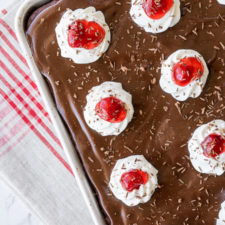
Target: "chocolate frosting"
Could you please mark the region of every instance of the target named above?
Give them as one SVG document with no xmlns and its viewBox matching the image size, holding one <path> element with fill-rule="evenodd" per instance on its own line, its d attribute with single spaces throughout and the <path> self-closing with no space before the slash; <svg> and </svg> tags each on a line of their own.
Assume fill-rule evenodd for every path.
<svg viewBox="0 0 225 225">
<path fill-rule="evenodd" d="M 225 6 L 220 5 L 216 0 L 189 0 L 181 1 L 182 16 L 180 22 L 175 26 L 160 34 L 155 35 L 147 33 L 135 24 L 129 15 L 130 1 L 102 0 L 56 0 L 35 11 L 29 18 L 27 26 L 27 37 L 33 52 L 35 60 L 41 72 L 46 78 L 51 88 L 57 107 L 69 130 L 86 172 L 92 184 L 108 224 L 115 225 L 212 225 L 216 223 L 221 202 L 225 201 L 225 175 L 216 177 L 197 173 L 191 165 L 187 148 L 187 143 L 195 129 L 200 125 L 215 119 L 225 119 L 225 101 L 224 97 L 225 85 Z M 97 62 L 85 65 L 74 64 L 71 60 L 61 57 L 60 50 L 56 41 L 55 27 L 68 7 L 73 10 L 84 7 L 93 6 L 104 13 L 107 22 L 111 29 L 112 41 L 108 50 Z M 135 113 L 133 119 L 124 132 L 118 136 L 103 137 L 88 127 L 84 120 L 83 111 L 86 101 L 88 90 L 105 81 L 112 81 L 121 82 L 124 89 L 132 94 Z M 182 102 L 178 102 L 169 95 L 163 92 L 159 85 L 161 61 L 178 49 L 192 49 L 198 51 L 205 59 L 210 70 L 210 74 L 203 92 L 200 97 Z M 160 186 L 156 191 L 149 202 L 133 207 L 128 207 L 114 197 L 108 186 L 111 171 L 118 159 L 137 154 L 143 154 L 159 171 L 158 177 Z"/>
</svg>

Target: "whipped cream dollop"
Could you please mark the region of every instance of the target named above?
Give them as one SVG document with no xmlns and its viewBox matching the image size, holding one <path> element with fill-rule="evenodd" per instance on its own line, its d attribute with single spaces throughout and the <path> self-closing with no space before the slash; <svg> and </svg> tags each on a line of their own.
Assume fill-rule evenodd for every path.
<svg viewBox="0 0 225 225">
<path fill-rule="evenodd" d="M 221 207 L 217 221 L 216 225 L 225 225 L 225 200 L 221 205 Z"/>
<path fill-rule="evenodd" d="M 172 95 L 176 100 L 180 101 L 184 101 L 190 97 L 195 98 L 196 98 L 201 94 L 207 80 L 207 79 L 209 72 L 206 63 L 204 59 L 197 51 L 181 49 L 182 50 L 178 50 L 170 55 L 162 64 L 161 71 L 160 85 L 163 91 Z M 187 58 L 190 57 L 194 57 L 196 58 L 202 63 L 203 67 L 203 73 L 201 77 L 194 80 L 185 86 L 180 86 L 175 83 L 172 77 L 172 74 L 173 66 L 181 60 L 182 59 Z"/>
<path fill-rule="evenodd" d="M 180 0 L 174 0 L 172 6 L 169 10 L 162 18 L 158 19 L 153 19 L 148 16 L 145 12 L 142 6 L 143 4 L 143 0 L 131 0 L 131 4 L 130 13 L 131 17 L 136 24 L 143 28 L 146 32 L 155 33 L 160 33 L 165 31 L 170 27 L 172 27 L 178 23 L 181 17 L 180 6 Z"/>
<path fill-rule="evenodd" d="M 218 175 L 218 176 L 223 174 L 225 170 L 225 152 L 222 153 L 215 157 L 207 157 L 203 154 L 203 150 L 201 144 L 209 134 L 217 134 L 222 136 L 223 138 L 225 135 L 225 121 L 221 120 L 214 120 L 206 124 L 202 125 L 195 130 L 192 137 L 189 141 L 188 144 L 188 148 L 190 155 L 190 159 L 193 166 L 198 172 L 202 173 Z"/>
<path fill-rule="evenodd" d="M 225 0 L 217 0 L 220 4 L 225 5 Z"/>
<path fill-rule="evenodd" d="M 112 171 L 110 179 L 109 186 L 116 198 L 120 200 L 128 206 L 135 206 L 141 203 L 145 203 L 145 202 L 149 201 L 155 190 L 158 186 L 158 182 L 157 177 L 158 170 L 154 168 L 151 163 L 148 162 L 143 155 L 134 155 L 118 160 Z M 149 177 L 147 182 L 143 185 L 140 186 L 139 189 L 134 189 L 133 191 L 129 192 L 125 189 L 123 187 L 121 183 L 121 178 L 124 173 L 135 169 L 138 170 L 142 170 L 142 171 L 147 173 Z"/>
<path fill-rule="evenodd" d="M 105 82 L 101 84 L 101 85 L 93 87 L 89 92 L 89 93 L 86 97 L 87 103 L 84 110 L 84 116 L 85 120 L 89 127 L 93 129 L 99 133 L 103 136 L 114 135 L 118 135 L 123 131 L 124 131 L 128 124 L 132 119 L 134 111 L 132 103 L 132 97 L 129 93 L 124 90 L 123 89 L 121 83 L 113 82 Z M 123 102 L 127 113 L 125 118 L 122 122 L 112 123 L 102 119 L 96 114 L 95 109 L 96 105 L 100 102 L 100 100 L 109 97 L 114 97 L 118 99 Z"/>
<path fill-rule="evenodd" d="M 77 9 L 73 11 L 69 9 L 65 12 L 55 30 L 58 44 L 61 50 L 61 56 L 63 57 L 72 59 L 75 63 L 80 64 L 86 64 L 91 63 L 96 61 L 101 57 L 103 53 L 107 51 L 111 39 L 110 30 L 108 26 L 105 21 L 105 17 L 101 11 L 96 11 L 95 7 L 87 7 L 89 8 L 81 9 Z M 73 48 L 69 46 L 68 39 L 68 33 L 69 27 L 72 23 L 76 21 L 77 20 L 81 20 L 92 21 L 97 23 L 103 28 L 105 32 L 105 36 L 103 41 L 96 47 L 92 49 L 78 48 Z"/>
</svg>

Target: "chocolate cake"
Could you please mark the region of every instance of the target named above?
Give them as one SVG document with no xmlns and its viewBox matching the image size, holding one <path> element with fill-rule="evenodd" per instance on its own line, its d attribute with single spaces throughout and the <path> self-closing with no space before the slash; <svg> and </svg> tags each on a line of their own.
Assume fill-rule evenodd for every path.
<svg viewBox="0 0 225 225">
<path fill-rule="evenodd" d="M 225 175 L 216 176 L 199 173 L 193 167 L 190 160 L 187 144 L 196 128 L 213 120 L 218 119 L 225 120 L 225 7 L 214 0 L 181 0 L 181 19 L 176 25 L 161 33 L 154 34 L 146 32 L 133 21 L 129 13 L 131 5 L 130 0 L 54 0 L 38 9 L 29 16 L 26 26 L 26 33 L 36 64 L 50 86 L 57 108 L 67 126 L 81 159 L 87 175 L 93 187 L 107 223 L 113 225 L 215 225 L 221 204 L 225 199 Z M 96 62 L 85 64 L 76 64 L 71 60 L 61 56 L 56 37 L 55 29 L 61 18 L 68 8 L 72 10 L 88 7 L 92 6 L 97 10 L 102 11 L 111 32 L 111 41 L 107 51 Z M 127 127 L 121 134 L 113 136 L 102 136 L 90 128 L 85 121 L 83 113 L 86 103 L 86 96 L 92 87 L 99 85 L 107 80 L 121 83 L 124 89 L 132 95 L 132 101 L 134 109 L 134 115 Z M 209 69 L 209 75 L 205 86 L 200 96 L 196 98 L 189 98 L 184 101 L 178 101 L 161 89 L 159 82 L 161 74 L 160 70 L 162 62 L 174 52 L 180 49 L 192 49 L 200 53 L 204 58 Z M 126 205 L 114 196 L 109 187 L 110 176 L 113 168 L 118 160 L 133 155 L 143 155 L 158 171 L 158 180 L 159 186 L 148 202 L 131 207 Z"/>
</svg>

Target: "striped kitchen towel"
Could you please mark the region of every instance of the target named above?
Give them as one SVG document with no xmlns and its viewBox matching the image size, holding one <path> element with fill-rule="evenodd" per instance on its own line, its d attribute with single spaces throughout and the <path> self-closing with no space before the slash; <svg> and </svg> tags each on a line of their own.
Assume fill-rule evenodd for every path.
<svg viewBox="0 0 225 225">
<path fill-rule="evenodd" d="M 14 31 L 14 21 L 16 12 L 23 0 L 10 0 L 6 1 L 0 0 L 0 103 L 0 178 L 5 181 L 22 200 L 30 207 L 32 211 L 38 215 L 44 224 L 49 225 L 89 225 L 93 224 L 90 217 L 69 165 L 65 157 L 61 144 L 56 136 L 49 117 L 46 111 L 36 85 L 33 80 L 29 68 L 17 42 L 17 38 Z"/>
</svg>

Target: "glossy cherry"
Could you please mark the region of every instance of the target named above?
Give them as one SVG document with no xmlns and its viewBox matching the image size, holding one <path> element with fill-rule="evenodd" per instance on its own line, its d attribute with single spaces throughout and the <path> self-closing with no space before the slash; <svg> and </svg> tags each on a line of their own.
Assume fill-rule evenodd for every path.
<svg viewBox="0 0 225 225">
<path fill-rule="evenodd" d="M 139 190 L 140 186 L 146 184 L 149 178 L 149 175 L 145 172 L 141 170 L 130 170 L 129 172 L 125 172 L 121 177 L 121 183 L 123 188 L 129 192 L 131 192 L 135 189 Z"/>
<path fill-rule="evenodd" d="M 159 19 L 163 17 L 171 8 L 173 5 L 173 0 L 144 0 L 142 6 L 147 16 L 151 18 L 152 19 Z"/>
<path fill-rule="evenodd" d="M 195 57 L 188 57 L 182 59 L 177 63 L 173 66 L 172 73 L 172 77 L 175 83 L 180 86 L 185 86 L 189 84 L 189 83 L 197 78 L 199 78 L 202 76 L 204 69 L 204 68 L 201 62 Z"/>
<path fill-rule="evenodd" d="M 76 20 L 76 21 L 72 23 L 69 27 L 68 34 L 68 42 L 70 47 L 75 48 L 79 48 L 92 49 L 98 46 L 103 40 L 105 36 L 105 30 L 97 23 L 92 21 L 80 20 Z"/>
<path fill-rule="evenodd" d="M 213 158 L 219 155 L 224 152 L 225 152 L 225 139 L 220 135 L 214 133 L 209 135 L 202 141 L 201 146 L 203 150 L 203 154 L 207 157 L 213 157 Z"/>
<path fill-rule="evenodd" d="M 125 104 L 120 100 L 114 97 L 108 97 L 101 99 L 101 101 L 96 105 L 95 110 L 96 114 L 102 119 L 109 122 L 113 123 L 117 123 L 122 122 L 125 118 L 127 114 L 127 112 L 125 108 Z"/>
</svg>

